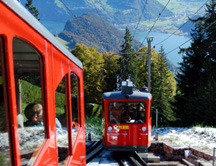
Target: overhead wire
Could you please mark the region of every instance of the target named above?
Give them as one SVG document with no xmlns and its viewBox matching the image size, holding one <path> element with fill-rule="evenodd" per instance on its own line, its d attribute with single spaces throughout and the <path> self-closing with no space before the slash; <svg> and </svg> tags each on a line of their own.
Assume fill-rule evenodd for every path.
<svg viewBox="0 0 216 166">
<path fill-rule="evenodd" d="M 63 1 L 64 0 L 60 0 L 61 2 L 65 7 L 73 16 L 73 17 L 77 19 L 76 15 L 73 13 Z"/>
<path fill-rule="evenodd" d="M 173 49 L 164 55 L 167 55 L 179 48 L 183 45 L 190 41 L 191 40 L 193 39 L 191 38 L 188 39 L 188 40 L 177 47 Z"/>
<path fill-rule="evenodd" d="M 91 4 L 92 3 L 94 7 L 102 22 L 104 26 L 104 30 L 106 28 L 105 21 L 104 20 L 99 13 L 98 9 L 96 7 L 94 2 L 92 1 L 94 0 L 91 0 Z M 106 32 L 110 35 L 111 34 L 107 29 Z M 103 7 L 103 9 L 104 9 L 104 8 Z"/>
<path fill-rule="evenodd" d="M 103 19 L 99 13 L 98 9 L 96 8 L 95 3 L 91 0 L 91 2 L 93 5 L 97 13 L 101 19 L 102 23 L 103 23 L 104 27 L 106 27 L 105 24 L 105 23 Z M 110 34 L 110 32 L 108 30 L 107 32 Z"/>
<path fill-rule="evenodd" d="M 146 5 L 148 0 L 146 0 L 144 5 L 140 16 L 137 24 L 135 28 L 135 29 L 133 36 L 133 40 L 135 35 L 135 34 L 139 24 L 143 15 Z"/>
<path fill-rule="evenodd" d="M 148 36 L 154 27 L 156 23 L 162 14 L 163 12 L 166 8 L 170 1 L 171 0 L 167 0 L 169 1 L 167 3 L 159 14 L 157 18 L 152 26 L 145 37 L 140 46 L 141 47 Z"/>
<path fill-rule="evenodd" d="M 177 47 L 173 49 L 164 55 L 167 55 L 174 51 L 175 50 L 179 48 L 191 40 L 193 39 L 191 38 L 189 38 L 189 39 Z M 207 27 L 204 29 L 207 29 L 212 26 L 212 25 L 216 23 L 216 20 Z M 205 34 L 205 33 L 204 32 L 204 34 Z"/>
<path fill-rule="evenodd" d="M 172 33 L 166 38 L 154 45 L 155 46 L 156 46 L 162 43 L 168 39 L 183 27 L 189 20 L 189 18 L 187 21 L 180 26 L 177 30 Z M 190 17 L 192 18 L 205 6 L 203 5 L 207 5 L 205 4 L 210 0 L 207 0 L 195 13 Z"/>
</svg>

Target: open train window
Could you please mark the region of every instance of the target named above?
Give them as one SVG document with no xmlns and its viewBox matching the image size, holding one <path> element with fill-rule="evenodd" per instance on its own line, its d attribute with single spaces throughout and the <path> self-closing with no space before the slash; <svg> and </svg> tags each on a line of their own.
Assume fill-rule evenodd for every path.
<svg viewBox="0 0 216 166">
<path fill-rule="evenodd" d="M 145 123 L 146 119 L 146 106 L 145 102 L 110 102 L 109 105 L 109 122 L 112 123 Z"/>
<path fill-rule="evenodd" d="M 73 144 L 72 142 L 73 146 L 76 140 L 79 129 L 81 125 L 80 116 L 80 107 L 79 102 L 80 104 L 79 87 L 79 81 L 77 76 L 73 73 L 70 74 L 71 86 L 71 94 L 72 110 L 72 127 L 73 127 L 72 132 L 72 136 Z"/>
<path fill-rule="evenodd" d="M 10 165 L 10 156 L 9 143 L 9 139 L 7 127 L 7 120 L 10 118 L 6 118 L 5 100 L 4 89 L 3 88 L 3 84 L 5 84 L 7 83 L 3 81 L 3 74 L 2 76 L 4 69 L 3 71 L 4 64 L 3 66 L 4 53 L 4 49 L 3 40 L 1 36 L 0 37 L 0 116 L 1 114 L 0 119 L 0 165 Z"/>
<path fill-rule="evenodd" d="M 21 159 L 21 165 L 32 165 L 37 157 L 37 152 L 41 147 L 45 137 L 44 132 L 44 123 L 45 117 L 44 108 L 42 104 L 43 97 L 42 86 L 43 75 L 42 68 L 43 70 L 42 62 L 42 58 L 38 51 L 34 48 L 30 44 L 23 40 L 15 37 L 13 40 L 13 54 L 14 70 L 15 80 L 16 94 L 18 122 L 19 130 L 18 128 Z"/>
<path fill-rule="evenodd" d="M 56 119 L 55 118 L 56 125 L 57 139 L 58 153 L 58 157 L 59 165 L 64 165 L 64 162 L 68 155 L 68 130 L 67 126 L 68 112 L 66 109 L 67 108 L 66 105 L 67 103 L 66 98 L 66 77 L 63 77 L 63 78 L 57 88 L 55 94 L 55 101 Z"/>
</svg>

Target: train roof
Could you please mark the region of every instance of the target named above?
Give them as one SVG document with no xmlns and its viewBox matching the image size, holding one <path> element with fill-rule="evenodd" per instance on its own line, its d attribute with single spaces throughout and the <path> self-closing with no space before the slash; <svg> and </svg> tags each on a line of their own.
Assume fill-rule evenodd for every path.
<svg viewBox="0 0 216 166">
<path fill-rule="evenodd" d="M 106 99 L 143 99 L 150 100 L 152 97 L 151 93 L 138 91 L 134 91 L 131 93 L 122 93 L 122 91 L 116 91 L 112 92 L 107 92 L 103 93 L 103 98 Z"/>
<path fill-rule="evenodd" d="M 144 88 L 141 89 L 141 91 L 135 90 L 134 87 L 135 87 L 133 83 L 133 82 L 128 79 L 126 81 L 122 81 L 121 91 L 107 92 L 103 93 L 103 98 L 106 99 L 143 99 L 150 100 L 152 97 L 151 93 L 150 93 Z"/>
<path fill-rule="evenodd" d="M 83 68 L 83 66 L 80 60 L 74 56 L 71 52 L 62 45 L 59 40 L 55 38 L 42 24 L 26 9 L 17 1 L 15 0 L 0 0 L 11 9 L 24 20 L 34 29 L 39 33 L 51 43 L 60 51 L 70 59 L 81 68 Z"/>
</svg>

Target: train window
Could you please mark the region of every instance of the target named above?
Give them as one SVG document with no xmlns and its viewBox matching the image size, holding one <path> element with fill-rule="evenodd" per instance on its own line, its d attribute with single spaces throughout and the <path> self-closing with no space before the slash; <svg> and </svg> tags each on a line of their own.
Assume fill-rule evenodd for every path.
<svg viewBox="0 0 216 166">
<path fill-rule="evenodd" d="M 10 158 L 9 141 L 8 137 L 9 138 L 7 130 L 6 113 L 6 112 L 4 101 L 3 84 L 2 72 L 3 64 L 3 60 L 2 60 L 4 55 L 3 44 L 3 40 L 1 36 L 0 37 L 0 116 L 1 114 L 0 119 L 0 165 L 10 165 Z"/>
<path fill-rule="evenodd" d="M 146 106 L 145 102 L 110 102 L 109 105 L 109 122 L 112 123 L 144 123 L 146 120 Z"/>
<path fill-rule="evenodd" d="M 57 137 L 58 155 L 59 165 L 63 165 L 64 164 L 64 160 L 67 158 L 68 154 L 68 134 L 67 123 L 67 119 L 66 102 L 66 90 L 65 86 L 66 86 L 65 82 L 66 78 L 64 77 L 58 86 L 55 93 L 55 100 L 56 118 L 55 120 L 56 124 Z"/>
<path fill-rule="evenodd" d="M 72 132 L 73 146 L 76 140 L 77 136 L 80 126 L 81 122 L 80 121 L 80 111 L 79 102 L 80 98 L 79 93 L 79 86 L 78 88 L 79 82 L 78 77 L 73 73 L 70 74 L 71 85 L 71 89 L 72 111 L 72 128 L 73 126 Z"/>
<path fill-rule="evenodd" d="M 37 153 L 43 142 L 45 137 L 44 132 L 44 110 L 42 104 L 42 85 L 41 87 L 42 80 L 42 59 L 40 54 L 28 43 L 18 38 L 13 38 L 13 52 L 14 70 L 15 80 L 16 94 L 18 122 L 19 130 L 18 128 L 19 139 L 21 158 L 21 165 L 32 165 L 36 159 Z"/>
</svg>

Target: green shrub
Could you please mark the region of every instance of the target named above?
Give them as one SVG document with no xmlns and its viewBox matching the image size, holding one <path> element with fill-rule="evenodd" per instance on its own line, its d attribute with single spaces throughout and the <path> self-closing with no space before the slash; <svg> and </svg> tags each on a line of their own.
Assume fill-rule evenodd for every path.
<svg viewBox="0 0 216 166">
<path fill-rule="evenodd" d="M 0 166 L 6 166 L 6 165 L 10 165 L 10 157 L 9 157 L 9 153 L 3 152 L 0 153 Z M 6 154 L 8 154 L 6 155 Z M 7 155 L 8 155 L 8 156 Z"/>
</svg>

